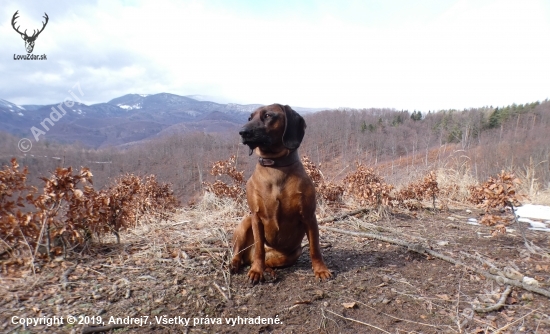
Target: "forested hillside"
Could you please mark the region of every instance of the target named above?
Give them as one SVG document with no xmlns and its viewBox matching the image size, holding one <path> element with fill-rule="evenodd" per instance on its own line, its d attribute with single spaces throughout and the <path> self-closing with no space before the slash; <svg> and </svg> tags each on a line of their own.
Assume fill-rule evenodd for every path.
<svg viewBox="0 0 550 334">
<path fill-rule="evenodd" d="M 353 167 L 355 162 L 360 162 L 377 169 L 379 173 L 395 184 L 410 180 L 429 169 L 446 168 L 470 174 L 476 179 L 482 180 L 503 170 L 512 170 L 521 175 L 527 176 L 539 190 L 547 189 L 550 178 L 550 102 L 544 101 L 503 107 L 485 107 L 466 110 L 420 111 L 402 111 L 391 109 L 351 109 L 329 110 L 305 115 L 307 125 L 306 134 L 300 150 L 300 155 L 306 155 L 322 169 L 328 179 L 342 179 Z M 203 182 L 213 179 L 209 173 L 212 162 L 226 159 L 232 155 L 237 155 L 237 168 L 246 170 L 247 178 L 257 159 L 248 156 L 248 149 L 241 144 L 237 133 L 207 134 L 198 132 L 171 135 L 122 149 L 114 148 L 95 150 L 77 145 L 62 145 L 47 141 L 47 137 L 34 145 L 31 151 L 25 155 L 17 149 L 18 138 L 5 134 L 0 134 L 0 163 L 7 165 L 11 157 L 17 157 L 20 164 L 29 167 L 31 184 L 34 178 L 53 170 L 58 166 L 89 167 L 94 175 L 94 182 L 101 188 L 109 179 L 127 172 L 142 174 L 155 173 L 162 182 L 173 182 L 175 192 L 185 203 L 201 192 Z"/>
<path fill-rule="evenodd" d="M 550 102 L 546 101 L 522 105 L 513 105 L 500 108 L 486 107 L 460 111 L 448 110 L 427 113 L 376 109 L 325 111 L 309 116 L 306 141 L 301 153 L 310 155 L 316 162 L 332 163 L 337 162 L 339 166 L 345 166 L 357 160 L 372 166 L 379 166 L 383 175 L 396 175 L 395 169 L 410 171 L 411 167 L 418 168 L 429 167 L 470 168 L 476 179 L 483 179 L 504 169 L 520 170 L 529 164 L 531 159 L 536 168 L 539 181 L 546 185 L 550 180 L 550 135 Z"/>
</svg>

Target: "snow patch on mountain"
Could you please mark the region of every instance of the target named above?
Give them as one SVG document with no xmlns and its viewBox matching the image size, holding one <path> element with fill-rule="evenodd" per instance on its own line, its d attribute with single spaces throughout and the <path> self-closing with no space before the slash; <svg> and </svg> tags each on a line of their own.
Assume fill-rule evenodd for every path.
<svg viewBox="0 0 550 334">
<path fill-rule="evenodd" d="M 121 108 L 126 110 L 141 109 L 142 107 L 140 103 L 136 103 L 138 104 L 131 105 L 117 104 L 117 106 Z"/>
</svg>

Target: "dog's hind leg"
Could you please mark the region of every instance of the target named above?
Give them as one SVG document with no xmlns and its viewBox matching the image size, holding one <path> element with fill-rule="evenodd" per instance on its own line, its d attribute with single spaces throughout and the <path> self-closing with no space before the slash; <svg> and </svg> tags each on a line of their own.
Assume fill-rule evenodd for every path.
<svg viewBox="0 0 550 334">
<path fill-rule="evenodd" d="M 300 246 L 295 250 L 288 254 L 287 253 L 283 253 L 267 246 L 266 247 L 266 262 L 265 260 L 266 267 L 276 268 L 281 267 L 286 267 L 295 264 L 298 259 L 302 253 L 302 247 Z"/>
</svg>

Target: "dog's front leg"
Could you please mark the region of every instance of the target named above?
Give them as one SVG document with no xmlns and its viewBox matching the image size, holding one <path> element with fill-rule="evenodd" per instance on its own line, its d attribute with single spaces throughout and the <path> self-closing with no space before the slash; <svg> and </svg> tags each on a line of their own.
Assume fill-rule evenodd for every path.
<svg viewBox="0 0 550 334">
<path fill-rule="evenodd" d="M 320 248 L 319 241 L 319 233 L 317 221 L 314 215 L 308 221 L 306 224 L 307 228 L 307 235 L 309 243 L 311 261 L 313 270 L 316 278 L 323 280 L 330 278 L 332 275 L 326 266 L 323 259 Z"/>
<path fill-rule="evenodd" d="M 265 248 L 264 244 L 265 242 L 264 227 L 262 222 L 258 216 L 258 214 L 252 214 L 252 228 L 254 240 L 254 253 L 250 270 L 249 269 L 248 275 L 250 283 L 255 284 L 261 281 L 265 280 L 263 275 L 265 268 Z"/>
</svg>

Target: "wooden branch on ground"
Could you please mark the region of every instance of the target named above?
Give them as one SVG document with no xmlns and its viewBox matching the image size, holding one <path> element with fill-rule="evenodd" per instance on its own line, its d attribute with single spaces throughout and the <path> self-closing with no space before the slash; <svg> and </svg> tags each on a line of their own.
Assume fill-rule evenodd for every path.
<svg viewBox="0 0 550 334">
<path fill-rule="evenodd" d="M 366 207 L 344 213 L 339 215 L 324 218 L 319 220 L 318 223 L 322 223 L 335 222 L 344 218 L 357 215 L 357 214 L 365 212 L 372 210 L 372 208 Z M 366 229 L 370 228 L 375 231 L 380 232 L 387 232 L 395 234 L 403 234 L 396 229 L 388 227 L 379 226 L 374 224 L 362 221 L 359 228 L 363 227 Z M 420 237 L 416 237 L 408 235 L 408 237 L 412 237 L 416 239 L 421 239 L 422 241 L 426 241 L 426 239 Z"/>
<path fill-rule="evenodd" d="M 474 311 L 480 313 L 486 313 L 498 310 L 504 306 L 507 298 L 511 292 L 512 290 L 512 286 L 508 285 L 505 290 L 502 294 L 499 300 L 496 304 L 486 308 L 474 308 Z"/>
<path fill-rule="evenodd" d="M 318 219 L 318 223 L 325 223 L 340 220 L 349 216 L 357 215 L 357 214 L 366 212 L 372 210 L 372 208 L 368 207 L 364 207 L 366 208 L 362 208 L 343 213 L 344 214 L 337 215 L 330 217 L 323 218 L 319 220 Z"/>
<path fill-rule="evenodd" d="M 331 231 L 360 237 L 365 237 L 379 240 L 403 246 L 416 251 L 416 249 L 424 249 L 421 244 L 414 244 L 406 242 L 405 241 L 389 237 L 378 234 L 365 232 L 357 232 L 351 231 L 335 228 L 324 226 L 319 226 L 319 229 Z"/>
<path fill-rule="evenodd" d="M 483 258 L 477 251 L 475 255 L 473 255 L 463 251 L 460 251 L 460 254 L 465 255 L 463 256 L 475 259 L 488 266 L 492 269 L 495 270 L 499 270 L 499 268 L 493 263 Z"/>
<path fill-rule="evenodd" d="M 360 232 L 356 232 L 323 226 L 319 226 L 319 229 L 331 231 L 344 234 L 375 239 L 402 246 L 420 254 L 427 254 L 453 264 L 464 267 L 467 269 L 477 273 L 487 278 L 492 279 L 500 283 L 515 286 L 550 298 L 550 291 L 525 284 L 517 280 L 513 280 L 499 275 L 494 275 L 488 272 L 468 265 L 460 261 L 427 248 L 418 243 L 413 244 L 408 242 L 372 233 Z"/>
<path fill-rule="evenodd" d="M 365 230 L 369 230 L 369 229 L 375 232 L 385 232 L 393 234 L 401 237 L 401 236 L 414 239 L 414 242 L 426 242 L 430 241 L 422 237 L 412 235 L 412 234 L 405 234 L 397 229 L 388 227 L 381 226 L 370 223 L 369 223 L 362 221 L 360 224 L 359 229 Z"/>
<path fill-rule="evenodd" d="M 186 251 L 198 251 L 202 253 L 215 252 L 222 252 L 230 250 L 228 249 L 230 248 L 218 247 L 184 247 L 179 249 Z"/>
<path fill-rule="evenodd" d="M 539 310 L 537 309 L 535 309 L 510 323 L 509 323 L 502 327 L 494 331 L 493 334 L 499 334 L 507 329 L 516 323 L 522 321 L 530 315 L 535 312 L 539 312 Z"/>
<path fill-rule="evenodd" d="M 211 283 L 214 285 L 214 286 L 223 297 L 226 301 L 229 301 L 229 298 L 227 296 L 216 282 Z"/>
<path fill-rule="evenodd" d="M 413 323 L 413 324 L 425 326 L 437 328 L 443 327 L 447 327 L 452 330 L 452 327 L 448 325 L 436 325 L 418 322 L 410 320 L 403 318 L 399 318 L 389 314 L 383 312 L 378 309 L 377 309 L 359 301 L 355 300 L 352 300 L 378 313 L 396 320 L 399 322 L 404 322 Z"/>
<path fill-rule="evenodd" d="M 384 333 L 391 334 L 391 333 L 384 330 L 378 327 L 367 323 L 340 315 L 330 310 L 326 309 L 326 311 L 343 319 L 361 324 L 378 330 Z"/>
</svg>

